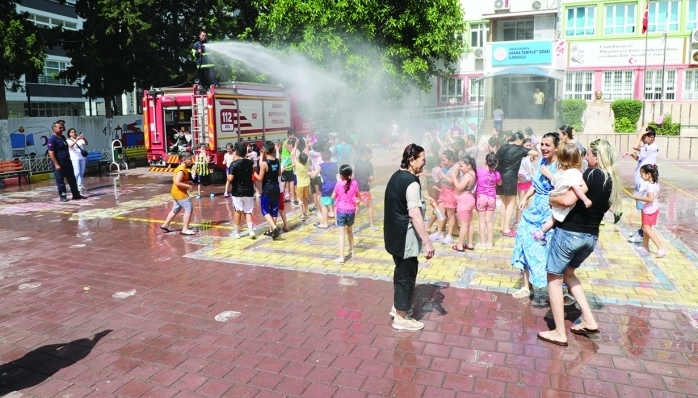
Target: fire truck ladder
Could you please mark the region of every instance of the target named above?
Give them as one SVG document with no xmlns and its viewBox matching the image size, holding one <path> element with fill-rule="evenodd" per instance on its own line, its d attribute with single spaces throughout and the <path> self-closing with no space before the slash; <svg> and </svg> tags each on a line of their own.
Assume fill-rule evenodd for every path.
<svg viewBox="0 0 698 398">
<path fill-rule="evenodd" d="M 208 112 L 207 99 L 206 95 L 193 95 L 192 102 L 192 116 L 191 123 L 192 145 L 192 150 L 195 150 L 201 144 L 208 144 Z"/>
</svg>

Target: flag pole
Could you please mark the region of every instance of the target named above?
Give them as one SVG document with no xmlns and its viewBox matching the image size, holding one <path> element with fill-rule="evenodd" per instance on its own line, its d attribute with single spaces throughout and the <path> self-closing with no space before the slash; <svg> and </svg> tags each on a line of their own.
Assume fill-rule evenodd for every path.
<svg viewBox="0 0 698 398">
<path fill-rule="evenodd" d="M 667 35 L 668 11 L 666 14 L 665 30 L 664 28 L 663 39 L 664 44 L 663 51 L 662 76 L 661 96 L 660 101 L 660 117 L 664 116 L 663 115 L 663 103 L 664 99 L 665 81 L 666 81 L 665 74 L 666 57 L 667 39 Z"/>
<path fill-rule="evenodd" d="M 643 86 L 641 92 L 643 97 L 642 104 L 642 120 L 641 125 L 645 126 L 646 97 L 647 75 L 647 64 L 648 42 L 648 14 L 649 0 L 646 0 L 647 2 L 645 13 L 643 19 L 643 28 L 645 36 L 645 53 L 644 58 L 643 81 Z"/>
</svg>

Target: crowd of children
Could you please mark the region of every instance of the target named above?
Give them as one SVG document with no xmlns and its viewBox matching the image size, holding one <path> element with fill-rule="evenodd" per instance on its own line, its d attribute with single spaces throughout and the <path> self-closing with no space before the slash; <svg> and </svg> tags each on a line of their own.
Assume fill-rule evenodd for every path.
<svg viewBox="0 0 698 398">
<path fill-rule="evenodd" d="M 261 155 L 255 143 L 244 144 L 240 142 L 227 144 L 224 159 L 227 177 L 223 197 L 232 197 L 233 212 L 233 225 L 230 237 L 236 239 L 241 237 L 243 216 L 247 227 L 245 234 L 253 239 L 257 238 L 252 219 L 255 197 L 259 197 L 260 212 L 268 225 L 263 234 L 277 240 L 283 232 L 290 232 L 285 209 L 286 203 L 299 208 L 301 222 L 309 221 L 312 212 L 318 212 L 318 220 L 311 225 L 324 230 L 333 224 L 339 227 L 339 256 L 335 261 L 342 263 L 354 254 L 354 222 L 358 208 L 362 203 L 366 205 L 370 231 L 376 231 L 373 202 L 370 190 L 375 173 L 371 162 L 372 150 L 367 147 L 354 148 L 348 139 L 324 137 L 297 137 L 295 131 L 290 129 L 284 143 L 263 142 Z M 200 187 L 210 185 L 212 172 L 205 145 L 200 145 L 195 155 L 180 153 L 180 165 L 176 171 L 172 189 L 175 204 L 166 221 L 160 229 L 171 233 L 170 224 L 181 209 L 185 210 L 183 235 L 195 235 L 197 230 L 188 226 L 193 212 L 189 192 L 193 190 L 193 185 L 189 178 L 188 168 L 191 168 L 192 182 L 197 184 L 196 198 L 200 199 L 203 193 Z M 349 247 L 348 256 L 343 248 L 346 235 Z M 277 224 L 277 217 L 281 217 L 283 226 Z"/>
<path fill-rule="evenodd" d="M 269 226 L 263 233 L 275 239 L 289 230 L 284 203 L 299 208 L 301 223 L 310 220 L 313 212 L 317 212 L 316 228 L 327 229 L 333 224 L 339 227 L 339 255 L 335 261 L 342 263 L 354 253 L 355 218 L 362 204 L 366 205 L 370 231 L 377 231 L 371 187 L 375 174 L 371 161 L 372 150 L 365 146 L 355 148 L 347 138 L 315 137 L 297 137 L 295 131 L 289 130 L 287 139 L 282 143 L 264 142 L 261 153 L 256 144 L 227 144 L 224 159 L 228 175 L 224 196 L 232 196 L 234 211 L 232 238 L 239 238 L 244 216 L 249 238 L 256 238 L 252 218 L 255 197 L 259 195 L 261 213 Z M 522 143 L 523 132 L 497 131 L 477 144 L 475 136 L 451 133 L 432 135 L 429 130 L 423 135 L 428 147 L 427 165 L 437 165 L 421 175 L 426 188 L 426 197 L 434 210 L 428 221 L 431 241 L 452 245 L 452 250 L 462 252 L 476 249 L 487 250 L 493 247 L 494 218 L 499 188 L 503 182 L 498 155 L 499 149 L 516 141 L 529 151 L 518 166 L 517 191 L 519 198 L 529 190 L 535 173 L 538 139 L 528 127 Z M 650 128 L 642 128 L 634 148 L 638 153 L 625 153 L 638 161 L 634 198 L 642 215 L 642 226 L 632 238 L 642 242 L 641 254 L 649 253 L 649 240 L 657 246 L 657 255 L 662 258 L 666 253 L 653 228 L 657 221 L 659 188 L 656 161 L 658 150 L 654 142 L 655 132 Z M 550 180 L 555 188 L 549 196 L 561 195 L 570 190 L 589 207 L 591 203 L 582 190 L 583 155 L 578 142 L 564 140 L 558 150 L 558 172 L 553 176 L 545 166 L 539 171 Z M 175 205 L 161 229 L 170 231 L 170 222 L 181 209 L 185 209 L 185 226 L 181 233 L 188 235 L 194 234 L 196 229 L 190 229 L 191 208 L 187 193 L 194 187 L 178 168 L 172 190 Z M 201 186 L 209 185 L 211 176 L 206 147 L 202 145 L 194 156 L 185 153 L 180 157 L 182 165 L 192 167 L 193 182 L 197 184 L 197 199 L 202 196 Z M 553 217 L 533 237 L 545 246 L 546 232 L 554 227 L 556 222 L 564 219 L 570 208 L 553 208 Z M 474 245 L 475 228 L 471 225 L 474 211 L 478 213 L 479 241 Z M 479 150 L 486 152 L 480 168 L 476 163 Z M 349 246 L 348 256 L 344 254 L 345 235 Z M 276 223 L 280 215 L 283 227 Z M 457 228 L 457 242 L 453 237 Z M 621 214 L 616 213 L 615 222 Z"/>
</svg>

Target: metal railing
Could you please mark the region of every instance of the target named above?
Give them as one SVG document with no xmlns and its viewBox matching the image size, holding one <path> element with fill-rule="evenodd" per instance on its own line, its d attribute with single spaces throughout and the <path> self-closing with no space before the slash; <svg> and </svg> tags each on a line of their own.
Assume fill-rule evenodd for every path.
<svg viewBox="0 0 698 398">
<path fill-rule="evenodd" d="M 20 160 L 23 166 L 23 170 L 28 171 L 32 174 L 35 174 L 53 171 L 50 158 L 48 155 L 40 155 L 36 156 L 30 156 L 16 157 L 12 159 L 0 159 L 0 161 L 10 160 L 14 160 L 16 159 Z M 102 160 L 107 160 L 111 159 L 111 155 L 109 149 L 102 149 L 98 151 L 100 151 Z"/>
</svg>

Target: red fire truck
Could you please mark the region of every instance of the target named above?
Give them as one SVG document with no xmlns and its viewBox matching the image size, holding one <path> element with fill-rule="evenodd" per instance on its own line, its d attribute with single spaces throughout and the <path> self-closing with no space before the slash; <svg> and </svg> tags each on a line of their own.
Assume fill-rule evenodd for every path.
<svg viewBox="0 0 698 398">
<path fill-rule="evenodd" d="M 226 144 L 239 141 L 248 142 L 278 141 L 285 139 L 287 131 L 292 128 L 301 133 L 309 133 L 310 125 L 299 116 L 297 103 L 288 96 L 280 86 L 239 82 L 221 83 L 221 87 L 211 87 L 207 94 L 197 94 L 197 87 L 151 89 L 145 92 L 142 100 L 144 136 L 148 160 L 151 166 L 165 166 L 178 164 L 177 154 L 183 150 L 191 151 L 201 144 L 206 145 L 210 160 L 214 167 L 224 167 L 223 157 Z"/>
</svg>

